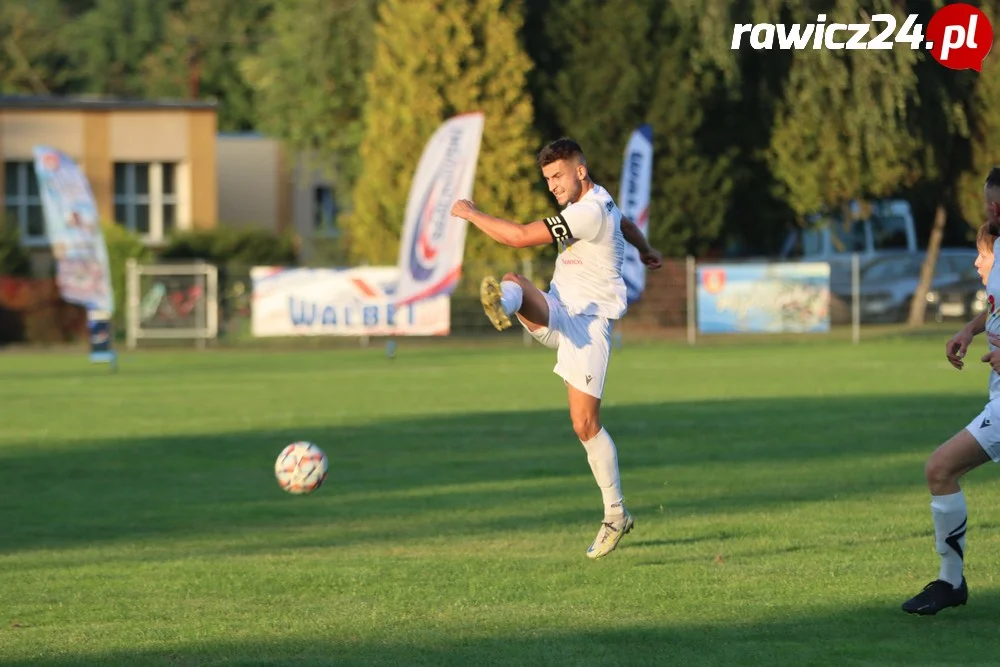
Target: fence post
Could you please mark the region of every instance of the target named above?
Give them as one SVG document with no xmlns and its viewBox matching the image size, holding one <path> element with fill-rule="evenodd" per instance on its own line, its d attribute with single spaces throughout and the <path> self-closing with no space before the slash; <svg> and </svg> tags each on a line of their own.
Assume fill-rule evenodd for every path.
<svg viewBox="0 0 1000 667">
<path fill-rule="evenodd" d="M 860 259 L 858 253 L 852 253 L 852 341 L 856 346 L 860 341 Z"/>
<path fill-rule="evenodd" d="M 126 348 L 133 351 L 137 345 L 138 312 L 139 304 L 139 287 L 137 261 L 135 258 L 128 258 L 126 262 L 126 294 L 125 303 L 126 311 L 125 315 L 126 325 Z"/>
<path fill-rule="evenodd" d="M 204 313 L 200 308 L 195 307 L 195 319 L 194 328 L 198 333 L 195 340 L 196 349 L 202 350 L 206 347 L 205 333 L 207 328 L 207 323 L 206 318 L 209 305 L 208 290 L 207 281 L 204 272 L 195 275 L 195 283 L 200 290 L 201 297 L 204 301 L 206 309 Z M 195 266 L 203 271 L 206 263 L 200 260 L 195 262 Z"/>
<path fill-rule="evenodd" d="M 686 277 L 687 301 L 687 341 L 689 345 L 694 345 L 696 340 L 696 265 L 695 258 L 689 255 L 686 259 L 686 269 L 685 273 Z"/>
</svg>

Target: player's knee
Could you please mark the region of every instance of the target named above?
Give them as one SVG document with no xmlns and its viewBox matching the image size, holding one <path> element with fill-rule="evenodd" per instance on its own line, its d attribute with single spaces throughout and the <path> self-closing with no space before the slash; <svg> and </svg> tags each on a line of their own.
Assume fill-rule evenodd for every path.
<svg viewBox="0 0 1000 667">
<path fill-rule="evenodd" d="M 946 457 L 938 455 L 932 455 L 928 460 L 925 466 L 925 476 L 929 487 L 932 492 L 943 487 L 948 487 L 957 481 L 958 473 L 955 467 Z"/>
<path fill-rule="evenodd" d="M 600 432 L 601 428 L 599 421 L 596 415 L 590 414 L 574 415 L 572 419 L 573 428 L 578 438 L 584 442 L 591 440 Z"/>
</svg>

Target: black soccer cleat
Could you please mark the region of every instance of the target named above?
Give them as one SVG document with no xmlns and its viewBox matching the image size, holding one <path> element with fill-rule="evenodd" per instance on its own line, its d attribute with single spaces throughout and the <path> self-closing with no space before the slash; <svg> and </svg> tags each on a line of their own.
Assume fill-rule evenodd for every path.
<svg viewBox="0 0 1000 667">
<path fill-rule="evenodd" d="M 946 608 L 961 606 L 967 604 L 968 598 L 968 588 L 964 576 L 960 585 L 957 589 L 947 582 L 942 580 L 936 580 L 926 585 L 921 592 L 904 603 L 901 608 L 906 613 L 921 615 L 933 615 Z"/>
</svg>

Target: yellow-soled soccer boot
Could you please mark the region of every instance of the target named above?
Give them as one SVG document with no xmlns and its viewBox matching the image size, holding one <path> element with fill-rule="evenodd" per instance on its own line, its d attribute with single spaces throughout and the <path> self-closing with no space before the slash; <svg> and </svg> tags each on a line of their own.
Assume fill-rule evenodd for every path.
<svg viewBox="0 0 1000 667">
<path fill-rule="evenodd" d="M 511 326 L 511 321 L 502 304 L 502 289 L 495 279 L 491 275 L 482 279 L 480 291 L 481 302 L 486 315 L 495 328 L 501 331 Z"/>
<path fill-rule="evenodd" d="M 598 559 L 608 554 L 614 550 L 624 535 L 630 532 L 634 523 L 632 516 L 626 510 L 623 517 L 604 521 L 594 541 L 587 551 L 587 556 L 592 559 Z"/>
</svg>

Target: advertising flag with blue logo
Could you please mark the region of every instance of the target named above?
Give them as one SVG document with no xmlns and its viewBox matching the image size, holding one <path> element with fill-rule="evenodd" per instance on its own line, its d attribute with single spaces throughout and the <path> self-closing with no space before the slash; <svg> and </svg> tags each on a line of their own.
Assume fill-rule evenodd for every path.
<svg viewBox="0 0 1000 667">
<path fill-rule="evenodd" d="M 92 361 L 114 363 L 115 357 L 111 344 L 110 320 L 114 312 L 114 302 L 107 249 L 100 226 L 97 207 L 87 178 L 72 159 L 57 149 L 38 145 L 34 149 L 34 165 L 39 185 L 45 223 L 46 235 L 56 261 L 56 280 L 61 296 L 66 302 L 81 305 L 87 309 Z"/>
<path fill-rule="evenodd" d="M 426 145 L 415 173 L 406 207 L 398 264 L 400 269 L 399 283 L 395 297 L 398 306 L 433 297 L 451 294 L 460 279 L 463 259 L 467 222 L 449 214 L 456 199 L 471 199 L 484 124 L 484 114 L 476 112 L 458 115 L 447 120 L 437 129 Z"/>
<path fill-rule="evenodd" d="M 633 132 L 625 150 L 618 202 L 622 214 L 635 224 L 646 238 L 648 238 L 649 210 L 653 162 L 652 128 L 648 125 L 643 125 Z M 622 273 L 626 285 L 628 303 L 634 303 L 639 299 L 645 288 L 646 269 L 640 258 L 638 250 L 630 244 L 626 244 Z"/>
</svg>

